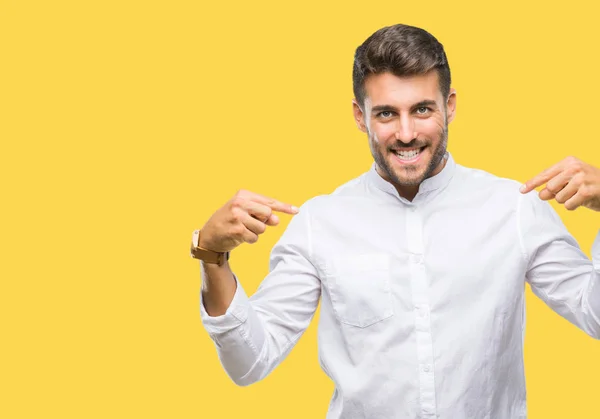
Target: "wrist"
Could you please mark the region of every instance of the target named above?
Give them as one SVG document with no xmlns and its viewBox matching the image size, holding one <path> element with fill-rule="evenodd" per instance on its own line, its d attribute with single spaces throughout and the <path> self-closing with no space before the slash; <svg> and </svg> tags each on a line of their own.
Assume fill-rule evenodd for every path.
<svg viewBox="0 0 600 419">
<path fill-rule="evenodd" d="M 198 246 L 208 250 L 217 252 L 210 247 L 214 247 L 211 245 L 209 240 L 206 240 L 205 235 L 203 234 L 201 230 L 200 231 L 200 236 L 198 242 Z"/>
<path fill-rule="evenodd" d="M 190 254 L 192 258 L 198 259 L 207 264 L 213 264 L 218 266 L 222 266 L 226 263 L 229 258 L 229 252 L 219 252 L 212 250 L 204 245 L 202 238 L 201 230 L 195 230 L 193 234 L 191 247 L 190 250 Z"/>
</svg>

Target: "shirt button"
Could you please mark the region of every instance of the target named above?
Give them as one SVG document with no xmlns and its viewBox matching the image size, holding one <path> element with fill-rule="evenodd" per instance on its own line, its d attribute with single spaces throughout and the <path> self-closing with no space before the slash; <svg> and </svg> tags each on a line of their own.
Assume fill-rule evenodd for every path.
<svg viewBox="0 0 600 419">
<path fill-rule="evenodd" d="M 426 372 L 429 372 L 430 370 L 430 369 L 429 365 L 425 365 L 423 369 L 425 373 Z"/>
</svg>

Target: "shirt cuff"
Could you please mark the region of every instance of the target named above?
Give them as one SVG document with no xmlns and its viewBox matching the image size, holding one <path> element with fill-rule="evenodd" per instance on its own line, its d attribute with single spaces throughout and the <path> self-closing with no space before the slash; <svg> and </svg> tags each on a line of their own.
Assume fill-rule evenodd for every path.
<svg viewBox="0 0 600 419">
<path fill-rule="evenodd" d="M 600 271 L 600 231 L 599 231 L 593 243 L 592 248 L 592 259 L 594 268 L 596 271 Z"/>
<path fill-rule="evenodd" d="M 236 290 L 232 302 L 224 314 L 219 316 L 210 316 L 205 309 L 202 294 L 200 292 L 200 310 L 202 323 L 209 334 L 219 334 L 227 332 L 237 327 L 245 322 L 248 317 L 249 302 L 248 297 L 234 273 L 234 278 L 236 282 Z"/>
</svg>

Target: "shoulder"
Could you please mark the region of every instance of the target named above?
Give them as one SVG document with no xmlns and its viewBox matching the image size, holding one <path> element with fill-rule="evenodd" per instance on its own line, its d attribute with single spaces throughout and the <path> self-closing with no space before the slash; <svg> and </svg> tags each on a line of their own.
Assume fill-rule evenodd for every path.
<svg viewBox="0 0 600 419">
<path fill-rule="evenodd" d="M 519 204 L 521 194 L 519 190 L 521 183 L 516 180 L 496 175 L 484 170 L 462 166 L 457 164 L 453 179 L 448 190 L 450 196 L 465 202 L 475 202 L 483 206 L 492 205 L 497 209 L 504 208 L 510 211 L 514 211 Z"/>
<path fill-rule="evenodd" d="M 521 183 L 513 179 L 502 177 L 496 175 L 481 169 L 472 168 L 460 165 L 457 164 L 455 177 L 458 181 L 457 183 L 464 188 L 479 190 L 487 188 L 488 192 L 493 193 L 507 194 L 516 197 L 520 187 Z"/>
<path fill-rule="evenodd" d="M 344 208 L 353 209 L 367 205 L 375 205 L 375 201 L 369 192 L 369 187 L 367 177 L 368 171 L 336 187 L 332 192 L 315 196 L 304 202 L 299 210 L 310 214 L 311 217 L 318 217 L 339 216 L 340 212 L 344 210 Z"/>
</svg>

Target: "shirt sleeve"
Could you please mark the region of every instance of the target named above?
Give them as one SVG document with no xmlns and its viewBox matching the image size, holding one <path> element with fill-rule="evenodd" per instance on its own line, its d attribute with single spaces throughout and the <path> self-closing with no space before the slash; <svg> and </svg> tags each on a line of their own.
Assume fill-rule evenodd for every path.
<svg viewBox="0 0 600 419">
<path fill-rule="evenodd" d="M 269 263 L 269 273 L 263 280 L 255 294 L 249 298 L 235 275 L 237 286 L 233 300 L 225 314 L 214 317 L 209 316 L 204 307 L 201 296 L 200 307 L 202 323 L 214 342 L 222 365 L 231 379 L 238 385 L 249 385 L 266 377 L 289 353 L 306 329 L 315 313 L 321 293 L 321 284 L 317 271 L 311 261 L 312 246 L 311 241 L 310 217 L 304 205 L 291 220 L 281 237 L 271 251 Z"/>
<path fill-rule="evenodd" d="M 567 230 L 559 216 L 549 203 L 540 199 L 536 192 L 520 196 L 518 215 L 521 244 L 527 263 L 526 278 L 533 292 L 557 313 L 594 338 L 600 339 L 600 230 L 592 247 L 592 261 L 583 253 L 575 239 Z"/>
</svg>

